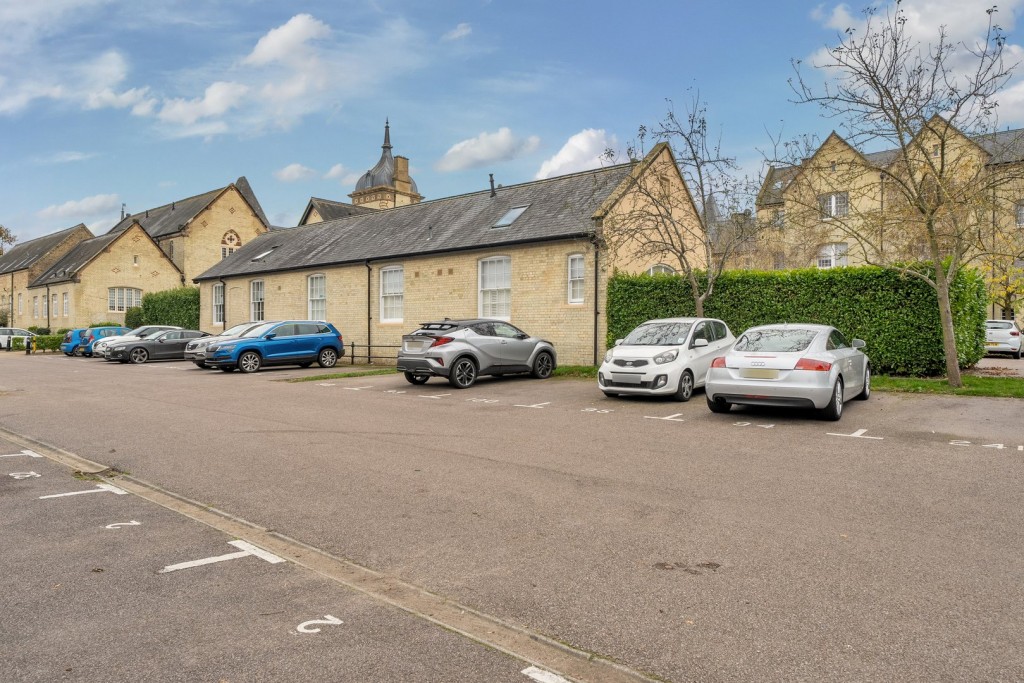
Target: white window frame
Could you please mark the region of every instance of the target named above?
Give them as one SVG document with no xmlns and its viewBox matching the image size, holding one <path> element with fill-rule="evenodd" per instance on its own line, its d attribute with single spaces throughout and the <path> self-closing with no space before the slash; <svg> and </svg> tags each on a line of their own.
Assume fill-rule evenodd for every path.
<svg viewBox="0 0 1024 683">
<path fill-rule="evenodd" d="M 1021 201 L 1016 204 L 1015 211 L 1015 223 L 1017 227 L 1024 227 L 1024 201 Z"/>
<path fill-rule="evenodd" d="M 663 263 L 654 265 L 647 269 L 646 274 L 651 275 L 659 274 L 674 275 L 678 273 L 673 267 Z"/>
<path fill-rule="evenodd" d="M 490 318 L 509 321 L 511 317 L 511 256 L 495 256 L 478 260 L 478 315 L 483 318 Z M 503 268 L 504 272 L 498 272 L 499 265 Z"/>
<path fill-rule="evenodd" d="M 264 280 L 250 280 L 250 320 L 255 321 L 265 321 L 265 287 Z"/>
<path fill-rule="evenodd" d="M 136 307 L 141 305 L 142 293 L 141 289 L 126 287 L 110 287 L 108 290 L 108 312 L 124 312 L 129 308 Z"/>
<path fill-rule="evenodd" d="M 34 295 L 33 300 L 33 319 L 39 318 L 39 297 Z"/>
<path fill-rule="evenodd" d="M 585 258 L 583 254 L 573 254 L 568 256 L 567 268 L 568 270 L 568 291 L 567 295 L 569 304 L 580 304 L 585 302 Z"/>
<path fill-rule="evenodd" d="M 839 217 L 845 217 L 849 215 L 849 192 L 836 192 L 819 196 L 819 209 L 822 219 L 827 220 Z"/>
<path fill-rule="evenodd" d="M 817 269 L 829 269 L 848 265 L 848 244 L 844 242 L 826 244 L 819 250 L 817 260 Z"/>
<path fill-rule="evenodd" d="M 57 293 L 52 293 L 51 296 L 50 308 L 51 314 L 54 318 L 58 317 L 58 310 L 59 312 Z"/>
<path fill-rule="evenodd" d="M 49 314 L 49 299 L 48 295 L 43 294 L 41 298 L 42 301 L 41 318 L 46 319 Z"/>
<path fill-rule="evenodd" d="M 23 300 L 22 293 L 18 292 L 18 314 L 21 315 L 23 314 Z"/>
<path fill-rule="evenodd" d="M 63 302 L 63 316 L 68 318 L 69 314 L 69 295 L 66 291 L 62 295 L 63 299 L 62 304 Z"/>
<path fill-rule="evenodd" d="M 404 266 L 388 266 L 380 270 L 380 281 L 379 285 L 380 293 L 379 303 L 380 321 L 384 323 L 402 322 L 404 318 Z"/>
<path fill-rule="evenodd" d="M 326 321 L 327 294 L 326 289 L 326 275 L 322 273 L 308 275 L 307 282 L 308 312 L 308 319 L 322 321 Z"/>
<path fill-rule="evenodd" d="M 215 324 L 223 324 L 225 320 L 225 285 L 222 283 L 215 283 L 212 288 L 212 322 Z"/>
</svg>

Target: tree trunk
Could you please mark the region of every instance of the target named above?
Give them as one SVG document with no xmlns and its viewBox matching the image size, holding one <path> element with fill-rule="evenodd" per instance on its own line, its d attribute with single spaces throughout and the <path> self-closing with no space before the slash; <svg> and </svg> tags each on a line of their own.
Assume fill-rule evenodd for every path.
<svg viewBox="0 0 1024 683">
<path fill-rule="evenodd" d="M 937 261 L 936 266 L 936 289 L 938 300 L 948 384 L 954 387 L 963 387 L 959 366 L 950 301 L 950 289 L 945 270 Z"/>
</svg>

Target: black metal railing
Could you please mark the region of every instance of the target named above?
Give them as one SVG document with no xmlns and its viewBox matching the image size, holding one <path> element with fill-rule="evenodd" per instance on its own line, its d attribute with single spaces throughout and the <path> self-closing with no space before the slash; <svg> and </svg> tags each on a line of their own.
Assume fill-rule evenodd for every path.
<svg viewBox="0 0 1024 683">
<path fill-rule="evenodd" d="M 351 364 L 355 365 L 358 359 L 362 362 L 372 365 L 393 366 L 397 363 L 397 355 L 401 345 L 370 345 L 358 344 L 351 342 L 348 346 L 348 354 Z M 388 351 L 374 351 L 379 349 Z"/>
</svg>

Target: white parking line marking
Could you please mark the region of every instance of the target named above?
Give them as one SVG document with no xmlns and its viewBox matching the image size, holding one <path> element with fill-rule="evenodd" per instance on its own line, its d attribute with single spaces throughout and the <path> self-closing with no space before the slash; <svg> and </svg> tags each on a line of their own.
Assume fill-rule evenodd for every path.
<svg viewBox="0 0 1024 683">
<path fill-rule="evenodd" d="M 614 409 L 610 409 L 586 408 L 581 410 L 581 412 L 588 412 L 602 414 L 608 414 L 614 412 Z"/>
<path fill-rule="evenodd" d="M 307 621 L 300 624 L 296 629 L 297 632 L 304 633 L 318 633 L 322 630 L 319 628 L 310 628 L 314 625 L 340 625 L 344 623 L 342 620 L 330 615 L 325 615 L 323 619 L 316 619 Z"/>
<path fill-rule="evenodd" d="M 137 526 L 142 524 L 137 521 L 133 520 L 128 522 L 122 523 L 116 523 L 110 524 L 105 526 L 106 529 L 118 529 L 125 526 Z"/>
<path fill-rule="evenodd" d="M 408 393 L 404 390 L 397 390 L 394 389 L 390 390 L 386 390 L 385 393 L 398 394 L 403 394 Z"/>
<path fill-rule="evenodd" d="M 20 472 L 10 473 L 8 476 L 18 480 L 26 479 L 30 478 L 41 477 L 42 475 L 32 471 L 29 472 Z"/>
<path fill-rule="evenodd" d="M 438 399 L 452 395 L 450 393 L 446 393 L 444 394 L 433 395 L 421 396 L 420 398 L 434 399 Z"/>
<path fill-rule="evenodd" d="M 0 458 L 15 457 L 28 457 L 41 458 L 42 456 L 30 450 L 23 450 L 19 453 L 0 455 Z"/>
<path fill-rule="evenodd" d="M 273 564 L 285 562 L 285 560 L 244 541 L 230 541 L 229 544 L 241 549 L 240 552 L 232 553 L 169 565 L 158 571 L 158 573 L 167 573 L 183 569 L 192 568 L 209 564 L 238 559 L 249 556 L 255 556 Z"/>
<path fill-rule="evenodd" d="M 851 434 L 827 433 L 828 435 L 857 438 L 873 439 L 882 441 L 883 437 L 869 436 L 863 436 L 868 431 L 865 429 L 859 429 Z"/>
<path fill-rule="evenodd" d="M 373 388 L 372 386 L 363 386 L 359 387 L 345 387 L 346 390 L 357 391 L 361 391 L 361 390 Z"/>
<path fill-rule="evenodd" d="M 528 405 L 522 404 L 516 404 L 515 407 L 532 408 L 540 409 L 544 406 L 549 405 L 551 402 L 542 402 L 544 403 L 532 404 Z"/>
<path fill-rule="evenodd" d="M 109 492 L 118 495 L 127 495 L 129 492 L 109 484 L 105 484 L 101 483 L 96 485 L 96 488 L 87 490 L 66 493 L 58 494 L 53 494 L 39 497 L 39 499 L 44 499 L 64 497 L 80 495 L 92 493 L 105 492 Z"/>
<path fill-rule="evenodd" d="M 332 387 L 337 385 L 333 383 L 332 383 L 319 383 L 315 386 L 328 387 Z"/>
<path fill-rule="evenodd" d="M 569 683 L 568 679 L 566 679 L 556 674 L 544 670 L 534 666 L 530 666 L 520 672 L 538 683 Z"/>
<path fill-rule="evenodd" d="M 670 421 L 684 422 L 685 420 L 681 419 L 677 419 L 683 414 L 679 413 L 664 417 L 644 416 L 645 419 L 656 419 Z"/>
</svg>

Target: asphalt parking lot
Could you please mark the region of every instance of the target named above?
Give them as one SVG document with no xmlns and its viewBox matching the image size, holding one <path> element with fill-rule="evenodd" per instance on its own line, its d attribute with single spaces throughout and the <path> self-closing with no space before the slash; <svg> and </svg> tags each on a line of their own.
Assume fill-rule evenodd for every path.
<svg viewBox="0 0 1024 683">
<path fill-rule="evenodd" d="M 393 375 L 289 383 L 277 380 L 321 374 L 316 368 L 271 370 L 248 376 L 198 370 L 186 362 L 126 366 L 58 356 L 0 357 L 0 415 L 6 430 L 61 448 L 363 567 L 556 643 L 612 660 L 635 672 L 670 680 L 943 680 L 1024 678 L 1021 532 L 1024 443 L 1019 400 L 885 395 L 849 403 L 841 422 L 823 422 L 808 414 L 750 408 L 713 416 L 699 392 L 691 402 L 605 398 L 589 380 L 486 379 L 462 392 L 437 379 L 416 387 Z M 292 579 L 291 608 L 265 633 L 225 631 L 247 652 L 258 653 L 262 637 L 295 643 L 295 620 L 334 615 L 350 623 L 322 594 L 336 592 L 347 606 L 346 585 L 322 588 L 312 578 Z M 167 564 L 237 551 L 209 528 L 186 542 L 177 528 L 197 524 L 168 518 L 170 541 L 142 575 L 125 578 L 116 594 L 155 594 L 147 583 Z M 255 603 L 263 587 L 299 570 L 247 556 L 205 569 L 240 568 L 238 590 Z M 473 659 L 482 648 L 470 638 L 461 680 L 524 680 L 522 661 Z M 127 599 L 125 608 L 108 615 L 72 609 L 69 623 L 123 619 L 141 633 L 143 620 L 161 620 L 157 601 Z M 20 645 L 47 641 L 24 623 L 55 602 L 26 596 L 13 628 Z M 39 536 L 28 498 L 2 495 L 5 519 L 28 519 Z M 267 606 L 228 599 L 240 624 Z M 66 500 L 120 505 L 123 497 L 103 492 Z M 19 540 L 50 567 L 71 561 Z M 88 532 L 110 543 L 142 527 Z M 305 671 L 301 656 L 268 672 Z M 385 670 L 374 680 L 420 680 Z M 5 536 L 18 539 L 23 524 L 4 524 Z M 432 663 L 420 670 L 421 680 L 438 680 Z M 39 482 L 12 479 L 3 488 L 39 486 Z M 434 661 L 414 648 L 404 661 Z M 421 619 L 425 631 L 449 632 Z"/>
</svg>

